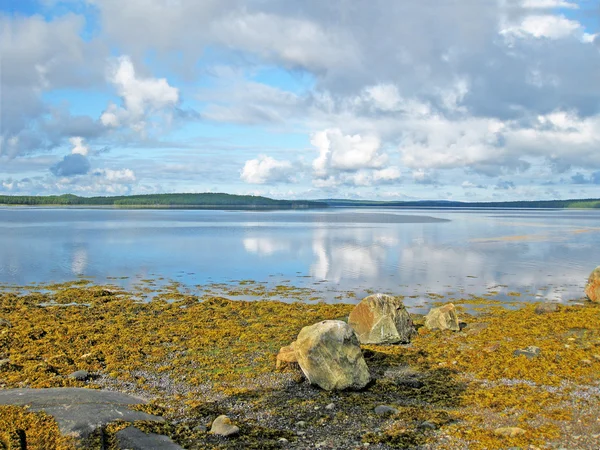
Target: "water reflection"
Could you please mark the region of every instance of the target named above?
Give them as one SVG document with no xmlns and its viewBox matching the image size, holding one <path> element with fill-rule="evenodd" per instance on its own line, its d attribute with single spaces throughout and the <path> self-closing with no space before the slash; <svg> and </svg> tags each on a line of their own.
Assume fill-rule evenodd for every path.
<svg viewBox="0 0 600 450">
<path fill-rule="evenodd" d="M 249 237 L 243 239 L 243 246 L 246 251 L 250 253 L 253 253 L 264 256 L 269 256 L 279 252 L 289 253 L 291 250 L 291 243 L 289 240 L 277 239 L 270 237 L 266 237 Z"/>
<path fill-rule="evenodd" d="M 74 275 L 80 276 L 85 274 L 86 269 L 88 261 L 88 255 L 87 248 L 81 245 L 75 247 L 72 253 L 71 261 L 71 270 Z"/>
<path fill-rule="evenodd" d="M 178 281 L 186 286 L 243 279 L 265 280 L 286 279 L 299 286 L 313 286 L 317 282 L 326 289 L 353 291 L 360 295 L 368 290 L 386 291 L 414 297 L 406 301 L 416 305 L 428 300 L 427 293 L 466 295 L 481 295 L 493 290 L 501 297 L 512 291 L 524 292 L 528 298 L 541 298 L 564 301 L 581 296 L 587 275 L 600 261 L 594 256 L 600 231 L 597 226 L 600 211 L 524 211 L 507 213 L 483 211 L 330 211 L 275 212 L 253 213 L 213 211 L 157 211 L 0 209 L 0 283 L 19 284 L 67 281 L 83 275 L 103 282 L 114 277 L 129 277 L 121 282 L 126 288 L 137 280 L 152 278 Z"/>
<path fill-rule="evenodd" d="M 339 283 L 348 280 L 374 281 L 380 277 L 390 250 L 398 240 L 394 237 L 389 236 L 390 230 L 372 228 L 366 229 L 348 228 L 343 230 L 326 228 L 317 228 L 313 231 L 312 246 L 316 261 L 310 266 L 310 273 L 313 277 Z"/>
</svg>

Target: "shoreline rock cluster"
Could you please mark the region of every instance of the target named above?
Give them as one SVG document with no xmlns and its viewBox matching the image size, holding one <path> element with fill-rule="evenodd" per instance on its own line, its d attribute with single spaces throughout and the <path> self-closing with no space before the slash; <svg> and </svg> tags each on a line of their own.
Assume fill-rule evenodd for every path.
<svg viewBox="0 0 600 450">
<path fill-rule="evenodd" d="M 600 340 L 598 317 L 600 266 L 590 276 L 584 292 L 591 303 L 567 305 L 546 303 L 511 311 L 493 308 L 479 319 L 465 312 L 460 315 L 452 302 L 433 308 L 425 316 L 408 314 L 401 299 L 383 294 L 370 295 L 356 305 L 284 305 L 276 302 L 246 303 L 219 298 L 201 299 L 182 296 L 178 303 L 158 302 L 141 305 L 90 290 L 68 291 L 70 295 L 88 295 L 93 308 L 36 308 L 47 297 L 5 295 L 0 323 L 0 369 L 6 381 L 2 394 L 22 398 L 4 402 L 10 405 L 29 404 L 32 411 L 44 411 L 56 418 L 64 435 L 65 425 L 87 417 L 76 412 L 95 408 L 96 399 L 71 401 L 80 386 L 91 395 L 111 395 L 110 389 L 148 398 L 160 398 L 160 403 L 139 404 L 136 398 L 112 399 L 117 406 L 101 401 L 108 408 L 117 409 L 129 402 L 137 406 L 132 414 L 140 418 L 147 411 L 143 424 L 117 424 L 107 412 L 107 436 L 124 448 L 147 448 L 149 442 L 169 448 L 201 448 L 239 448 L 248 443 L 306 448 L 323 444 L 321 448 L 357 448 L 365 443 L 409 449 L 439 437 L 461 443 L 480 438 L 481 448 L 500 448 L 489 443 L 537 444 L 559 438 L 551 428 L 539 428 L 534 419 L 518 421 L 502 415 L 506 407 L 529 417 L 567 424 L 562 436 L 579 426 L 564 415 L 570 404 L 559 403 L 559 397 L 545 398 L 545 388 L 551 388 L 568 398 L 560 383 L 571 382 L 585 401 L 585 389 L 597 389 Z M 66 394 L 51 405 L 37 408 L 19 388 L 44 387 L 44 394 Z M 192 379 L 202 370 L 221 382 L 208 399 L 209 388 Z M 494 419 L 479 423 L 470 416 L 475 405 Z M 295 367 L 298 371 L 273 371 L 273 358 L 277 348 L 297 337 L 277 353 L 276 368 Z M 153 332 L 123 334 L 136 324 Z M 600 432 L 588 423 L 590 440 Z M 244 356 L 244 364 L 228 365 L 231 360 Z M 589 399 L 590 411 L 597 411 L 597 399 Z M 5 417 L 19 413 L 3 405 Z M 456 305 L 487 300 L 455 300 Z M 0 447 L 6 438 L 0 426 Z M 152 352 L 159 353 L 148 365 Z M 103 327 L 110 327 L 110 333 L 103 334 Z M 65 333 L 72 338 L 65 346 Z M 96 427 L 93 420 L 83 425 Z"/>
<path fill-rule="evenodd" d="M 316 385 L 327 391 L 350 389 L 360 390 L 367 386 L 372 379 L 361 349 L 360 344 L 392 345 L 397 344 L 409 344 L 412 338 L 418 334 L 412 319 L 401 299 L 385 294 L 378 293 L 364 298 L 354 308 L 349 315 L 347 323 L 340 320 L 327 320 L 302 328 L 296 340 L 289 345 L 281 348 L 276 359 L 276 368 L 297 364 L 311 384 Z M 425 327 L 429 329 L 460 331 L 457 310 L 451 302 L 440 307 L 432 308 L 425 318 Z"/>
</svg>

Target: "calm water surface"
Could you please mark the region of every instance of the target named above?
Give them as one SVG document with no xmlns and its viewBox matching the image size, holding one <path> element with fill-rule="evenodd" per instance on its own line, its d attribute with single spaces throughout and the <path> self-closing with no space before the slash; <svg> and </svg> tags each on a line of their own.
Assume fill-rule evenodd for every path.
<svg viewBox="0 0 600 450">
<path fill-rule="evenodd" d="M 587 276 L 599 263 L 600 211 L 589 210 L 417 210 L 337 209 L 314 211 L 243 212 L 221 211 L 16 208 L 0 208 L 0 284 L 23 285 L 35 282 L 61 282 L 87 277 L 98 283 L 118 283 L 127 288 L 148 278 L 178 281 L 188 287 L 247 279 L 277 282 L 285 280 L 294 285 L 313 287 L 317 281 L 324 290 L 355 291 L 359 297 L 368 289 L 422 297 L 425 293 L 480 295 L 493 291 L 501 298 L 509 292 L 522 292 L 524 299 L 568 300 L 581 297 Z"/>
</svg>

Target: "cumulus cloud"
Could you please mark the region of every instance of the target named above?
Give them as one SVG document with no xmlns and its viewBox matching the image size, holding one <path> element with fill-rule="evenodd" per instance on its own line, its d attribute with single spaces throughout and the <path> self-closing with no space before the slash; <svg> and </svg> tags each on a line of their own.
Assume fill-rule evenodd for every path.
<svg viewBox="0 0 600 450">
<path fill-rule="evenodd" d="M 413 171 L 412 176 L 413 180 L 417 183 L 422 184 L 427 184 L 431 185 L 433 184 L 437 184 L 437 176 L 435 172 L 423 170 L 424 169 L 420 169 Z"/>
<path fill-rule="evenodd" d="M 600 171 L 595 171 L 587 176 L 580 172 L 578 172 L 570 177 L 573 184 L 589 184 L 600 185 Z"/>
<path fill-rule="evenodd" d="M 106 169 L 97 169 L 92 172 L 93 176 L 101 180 L 102 183 L 113 184 L 129 184 L 136 181 L 136 177 L 134 172 L 130 169 L 122 169 L 118 170 Z"/>
<path fill-rule="evenodd" d="M 505 180 L 499 180 L 496 185 L 494 189 L 501 190 L 510 190 L 515 189 L 515 185 L 514 182 Z"/>
<path fill-rule="evenodd" d="M 268 60 L 278 62 L 292 68 L 302 68 L 317 72 L 323 72 L 333 65 L 339 68 L 353 66 L 357 61 L 356 46 L 351 35 L 334 26 L 324 27 L 313 21 L 297 17 L 287 17 L 264 12 L 250 13 L 240 10 L 213 23 L 211 28 L 212 34 L 217 40 L 228 46 L 258 54 Z"/>
<path fill-rule="evenodd" d="M 46 104 L 43 98 L 44 93 L 59 89 L 85 89 L 95 86 L 102 81 L 102 60 L 108 50 L 98 39 L 83 40 L 80 35 L 86 21 L 84 17 L 74 14 L 63 14 L 48 20 L 39 15 L 5 15 L 0 12 L 0 53 L 2 57 L 2 69 L 0 73 L 0 90 L 2 97 L 0 103 L 0 157 L 12 158 L 55 148 L 77 128 L 82 132 L 92 134 L 93 120 L 87 116 L 74 116 L 69 113 Z"/>
<path fill-rule="evenodd" d="M 233 154 L 231 167 L 240 168 L 242 182 L 261 184 L 288 181 L 304 169 L 307 176 L 297 177 L 303 189 L 336 189 L 357 193 L 375 185 L 400 183 L 426 193 L 445 185 L 438 195 L 468 191 L 480 196 L 480 191 L 462 183 L 467 178 L 486 195 L 527 195 L 525 188 L 493 191 L 496 184 L 513 183 L 526 170 L 528 183 L 544 183 L 551 171 L 564 173 L 562 186 L 592 180 L 591 175 L 600 169 L 600 118 L 597 107 L 600 101 L 597 76 L 600 70 L 597 29 L 590 29 L 589 22 L 579 19 L 585 12 L 581 3 L 564 0 L 520 0 L 496 2 L 391 2 L 384 0 L 361 2 L 307 0 L 298 5 L 276 0 L 247 1 L 239 0 L 184 0 L 155 2 L 107 0 L 90 0 L 98 17 L 98 39 L 82 39 L 86 19 L 79 13 L 40 17 L 0 17 L 0 43 L 3 56 L 0 149 L 2 160 L 57 147 L 71 137 L 83 138 L 72 156 L 85 156 L 86 148 L 105 138 L 101 145 L 127 141 L 120 149 L 142 144 L 131 140 L 168 130 L 162 124 L 181 117 L 257 128 L 264 135 L 274 131 L 309 136 L 313 147 L 297 158 L 313 160 L 292 170 L 261 142 L 251 149 L 263 156 L 247 161 Z M 98 121 L 46 103 L 44 94 L 55 89 L 104 89 L 107 82 L 122 99 L 97 112 Z M 222 134 L 216 137 L 215 148 L 231 148 L 234 138 Z M 113 61 L 105 75 L 109 48 L 118 49 L 124 56 Z M 202 107 L 197 111 L 182 102 L 189 92 Z M 169 80 L 153 76 L 149 66 L 169 75 Z M 192 150 L 196 142 L 177 142 L 170 141 Z M 218 183 L 231 181 L 219 173 Z M 79 177 L 93 178 L 93 170 Z M 479 183 L 482 176 L 495 178 Z"/>
<path fill-rule="evenodd" d="M 506 36 L 514 36 L 522 38 L 530 36 L 536 38 L 559 39 L 567 37 L 578 33 L 582 34 L 582 27 L 580 23 L 574 20 L 570 20 L 563 16 L 551 15 L 531 15 L 522 19 L 519 23 L 507 26 L 499 32 Z"/>
<path fill-rule="evenodd" d="M 330 170 L 349 171 L 354 171 L 365 168 L 381 168 L 387 160 L 387 155 L 381 152 L 381 143 L 378 137 L 374 136 L 348 135 L 344 135 L 339 128 L 323 130 L 312 135 L 311 142 L 319 151 L 319 157 L 313 161 L 313 169 L 317 177 L 326 177 Z"/>
<path fill-rule="evenodd" d="M 51 167 L 50 170 L 56 177 L 68 177 L 85 174 L 89 172 L 91 166 L 89 160 L 84 156 L 80 154 L 72 154 L 66 156 L 60 161 Z"/>
<path fill-rule="evenodd" d="M 240 178 L 247 183 L 254 184 L 261 184 L 282 182 L 287 183 L 293 181 L 293 169 L 291 161 L 281 161 L 265 155 L 260 155 L 257 159 L 247 160 L 241 172 Z"/>
<path fill-rule="evenodd" d="M 87 156 L 89 152 L 89 149 L 87 145 L 85 145 L 84 140 L 82 137 L 72 137 L 68 140 L 73 146 L 72 150 L 72 154 L 78 154 L 83 156 Z"/>
<path fill-rule="evenodd" d="M 391 166 L 393 167 L 389 167 L 379 170 L 375 170 L 373 173 L 373 177 L 376 182 L 394 182 L 401 178 L 401 172 L 399 168 Z"/>
<path fill-rule="evenodd" d="M 579 9 L 579 6 L 575 3 L 570 2 L 562 0 L 524 0 L 522 3 L 522 7 L 530 9 L 553 9 L 557 8 L 572 9 Z"/>
<path fill-rule="evenodd" d="M 153 114 L 161 112 L 170 113 L 179 101 L 179 89 L 170 86 L 165 78 L 143 78 L 137 75 L 131 59 L 127 56 L 121 56 L 109 70 L 108 81 L 116 87 L 118 95 L 122 98 L 123 106 L 118 106 L 113 103 L 109 104 L 107 108 L 101 115 L 100 120 L 104 126 L 115 128 L 122 126 L 129 126 L 136 131 L 143 132 L 147 126 L 147 122 Z"/>
</svg>

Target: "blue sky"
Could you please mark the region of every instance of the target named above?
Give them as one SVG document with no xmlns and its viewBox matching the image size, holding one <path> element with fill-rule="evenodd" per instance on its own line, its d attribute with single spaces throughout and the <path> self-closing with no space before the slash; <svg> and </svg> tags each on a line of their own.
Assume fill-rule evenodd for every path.
<svg viewBox="0 0 600 450">
<path fill-rule="evenodd" d="M 0 0 L 0 193 L 101 195 L 167 192 L 222 192 L 263 195 L 279 198 L 448 199 L 472 201 L 600 197 L 600 2 L 596 0 L 458 0 L 407 2 L 384 0 L 357 2 L 343 0 L 290 2 L 279 0 L 129 0 Z"/>
</svg>

